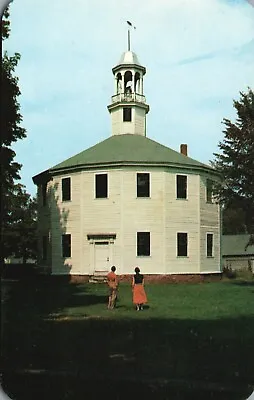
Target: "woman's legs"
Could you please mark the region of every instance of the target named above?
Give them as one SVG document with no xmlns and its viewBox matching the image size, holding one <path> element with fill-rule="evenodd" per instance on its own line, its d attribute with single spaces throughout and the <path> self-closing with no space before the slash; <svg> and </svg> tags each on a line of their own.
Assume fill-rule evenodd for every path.
<svg viewBox="0 0 254 400">
<path fill-rule="evenodd" d="M 108 302 L 108 309 L 110 309 L 112 304 L 112 297 L 113 296 L 109 295 Z"/>
<path fill-rule="evenodd" d="M 114 308 L 115 307 L 116 297 L 116 290 L 113 290 L 111 298 L 111 308 Z"/>
</svg>

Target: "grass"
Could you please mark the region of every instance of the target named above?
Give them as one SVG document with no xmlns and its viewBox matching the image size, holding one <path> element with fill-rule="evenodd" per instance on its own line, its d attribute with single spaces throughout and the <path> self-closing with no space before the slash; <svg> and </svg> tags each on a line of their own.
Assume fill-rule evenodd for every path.
<svg viewBox="0 0 254 400">
<path fill-rule="evenodd" d="M 250 388 L 254 385 L 254 286 L 253 281 L 234 280 L 226 282 L 195 284 L 147 285 L 146 289 L 150 306 L 142 312 L 137 312 L 133 309 L 130 286 L 125 284 L 120 285 L 118 305 L 115 310 L 107 310 L 107 289 L 104 285 L 72 284 L 39 278 L 11 283 L 8 289 L 9 296 L 3 309 L 4 315 L 4 326 L 2 348 L 4 371 L 4 384 L 8 391 L 19 399 L 37 398 L 74 399 L 83 398 L 89 392 L 88 398 L 98 398 L 98 393 L 103 387 L 104 396 L 111 387 L 112 382 L 118 397 L 110 398 L 134 398 L 132 388 L 142 387 L 143 394 L 155 398 L 164 398 L 185 399 L 189 398 L 244 399 L 244 395 L 251 392 Z"/>
</svg>

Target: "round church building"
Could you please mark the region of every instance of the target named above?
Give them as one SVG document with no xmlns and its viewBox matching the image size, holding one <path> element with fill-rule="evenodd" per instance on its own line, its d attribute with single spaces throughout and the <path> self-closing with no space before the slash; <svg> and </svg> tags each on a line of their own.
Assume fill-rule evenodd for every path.
<svg viewBox="0 0 254 400">
<path fill-rule="evenodd" d="M 188 157 L 186 144 L 181 144 L 179 153 L 146 137 L 146 114 L 150 111 L 144 95 L 144 79 L 147 69 L 140 64 L 136 54 L 128 50 L 122 56 L 118 64 L 113 69 L 114 84 L 115 90 L 108 108 L 112 123 L 111 137 L 33 177 L 33 181 L 38 187 L 38 209 L 39 265 L 54 275 L 63 275 L 80 276 L 85 280 L 106 276 L 112 265 L 116 266 L 118 275 L 125 277 L 133 273 L 135 267 L 139 266 L 142 272 L 149 280 L 165 278 L 171 279 L 176 276 L 189 277 L 201 277 L 221 274 L 220 229 L 220 207 L 213 199 L 213 184 L 220 179 L 217 172 L 211 167 Z"/>
</svg>

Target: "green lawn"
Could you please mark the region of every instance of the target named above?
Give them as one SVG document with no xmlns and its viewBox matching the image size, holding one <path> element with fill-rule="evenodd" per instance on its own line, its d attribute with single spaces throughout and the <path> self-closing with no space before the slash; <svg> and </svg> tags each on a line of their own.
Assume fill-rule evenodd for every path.
<svg viewBox="0 0 254 400">
<path fill-rule="evenodd" d="M 96 398 L 102 389 L 105 395 L 114 386 L 117 394 L 116 398 L 134 398 L 133 393 L 137 387 L 142 388 L 144 397 L 153 394 L 152 398 L 194 399 L 246 399 L 254 382 L 254 282 L 238 282 L 234 280 L 228 282 L 188 284 L 147 285 L 146 289 L 149 301 L 148 308 L 140 312 L 133 310 L 130 285 L 122 284 L 119 290 L 119 299 L 116 310 L 107 310 L 107 289 L 104 285 L 70 284 L 44 278 L 3 284 L 10 290 L 3 309 L 4 326 L 2 346 L 4 377 L 4 386 L 19 399 L 51 399 L 49 393 L 54 393 L 53 399 L 73 399 Z"/>
</svg>

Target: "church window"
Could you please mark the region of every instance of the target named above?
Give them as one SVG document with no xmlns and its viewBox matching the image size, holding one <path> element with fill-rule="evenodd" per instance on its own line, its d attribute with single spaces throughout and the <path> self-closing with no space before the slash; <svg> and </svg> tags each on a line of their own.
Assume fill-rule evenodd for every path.
<svg viewBox="0 0 254 400">
<path fill-rule="evenodd" d="M 182 257 L 187 257 L 188 253 L 188 234 L 186 233 L 178 232 L 177 235 L 177 256 Z"/>
<path fill-rule="evenodd" d="M 213 257 L 213 234 L 211 233 L 207 233 L 206 236 L 206 256 L 209 257 Z"/>
<path fill-rule="evenodd" d="M 137 256 L 150 256 L 150 232 L 137 232 Z"/>
<path fill-rule="evenodd" d="M 132 120 L 132 108 L 130 107 L 124 107 L 123 110 L 123 121 L 126 122 L 131 122 Z"/>
<path fill-rule="evenodd" d="M 186 199 L 187 197 L 187 176 L 185 175 L 177 175 L 177 199 Z"/>
<path fill-rule="evenodd" d="M 206 184 L 206 199 L 207 203 L 212 203 L 213 191 L 213 181 L 211 179 L 207 179 Z"/>
<path fill-rule="evenodd" d="M 108 196 L 108 178 L 107 174 L 96 174 L 95 177 L 95 197 L 98 198 L 107 198 Z"/>
<path fill-rule="evenodd" d="M 150 179 L 149 173 L 137 173 L 137 197 L 150 197 Z"/>
<path fill-rule="evenodd" d="M 71 235 L 69 234 L 63 234 L 62 237 L 62 257 L 68 258 L 66 257 L 71 257 Z"/>
<path fill-rule="evenodd" d="M 71 199 L 71 178 L 69 177 L 67 178 L 63 178 L 62 181 L 62 201 L 70 201 Z"/>
</svg>

